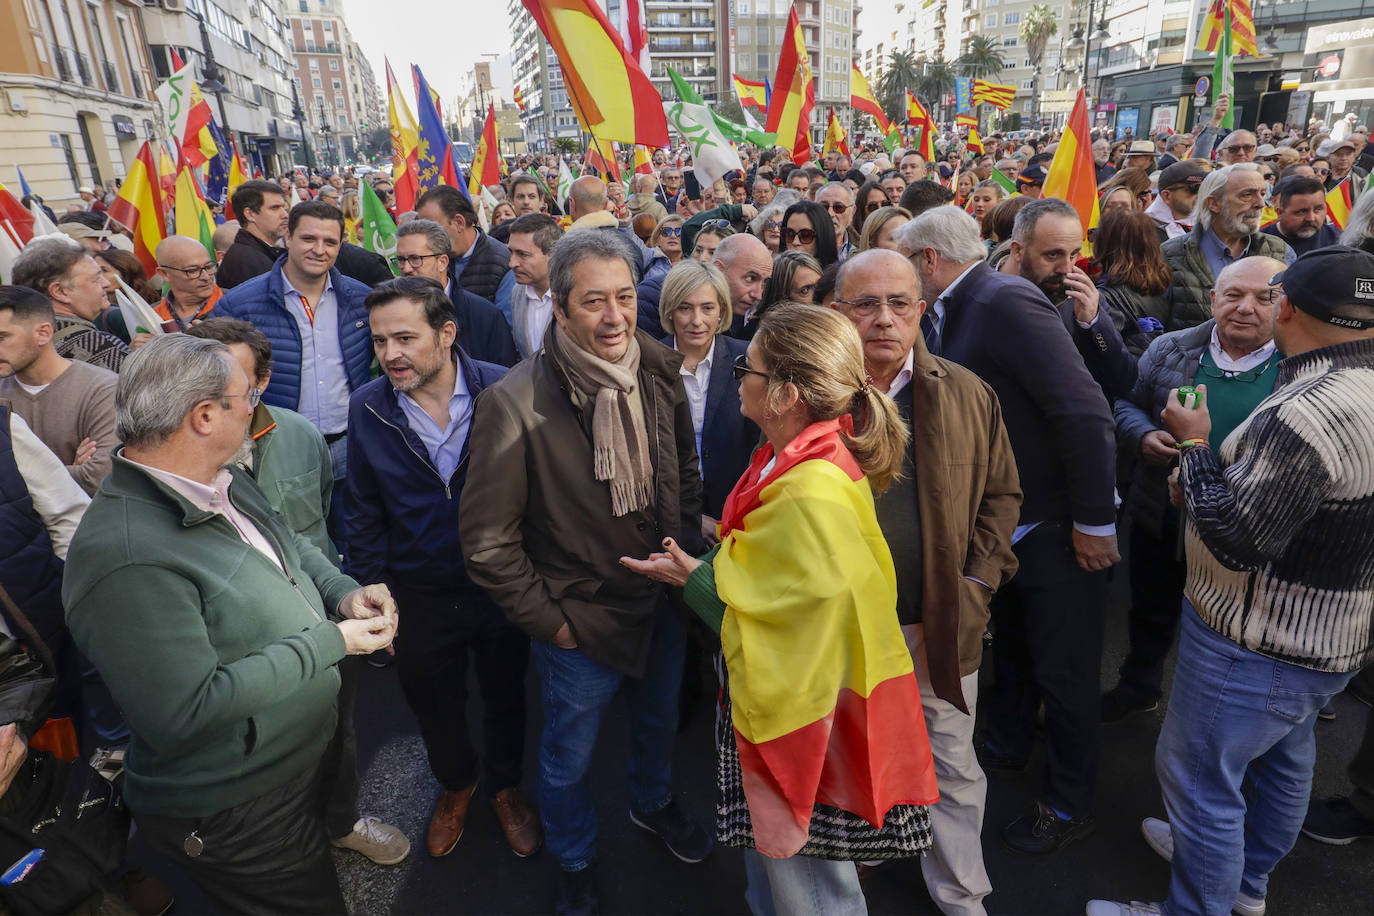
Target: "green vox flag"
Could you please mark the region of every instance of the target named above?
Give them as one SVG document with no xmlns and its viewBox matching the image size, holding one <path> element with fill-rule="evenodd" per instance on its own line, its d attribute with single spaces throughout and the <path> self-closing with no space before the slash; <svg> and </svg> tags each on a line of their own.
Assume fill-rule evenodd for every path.
<svg viewBox="0 0 1374 916">
<path fill-rule="evenodd" d="M 776 144 L 777 137 L 775 133 L 768 133 L 728 120 L 711 109 L 710 113 L 720 134 L 728 141 L 734 143 L 749 143 L 768 149 Z M 672 67 L 665 67 L 681 101 L 688 105 L 707 106 L 704 100 Z"/>
<path fill-rule="evenodd" d="M 363 247 L 388 259 L 388 263 L 395 274 L 396 270 L 395 265 L 390 265 L 390 257 L 395 254 L 397 243 L 397 226 L 373 189 L 370 182 L 362 181 L 360 185 L 362 196 L 361 216 L 358 226 L 359 240 Z"/>
<path fill-rule="evenodd" d="M 1232 51 L 1232 22 L 1229 2 L 1227 3 L 1224 18 L 1224 27 L 1222 37 L 1217 47 L 1212 80 L 1212 102 L 1215 107 L 1218 98 L 1223 94 L 1230 96 L 1233 104 L 1223 118 L 1220 127 L 1229 130 L 1234 129 L 1234 81 Z"/>
</svg>

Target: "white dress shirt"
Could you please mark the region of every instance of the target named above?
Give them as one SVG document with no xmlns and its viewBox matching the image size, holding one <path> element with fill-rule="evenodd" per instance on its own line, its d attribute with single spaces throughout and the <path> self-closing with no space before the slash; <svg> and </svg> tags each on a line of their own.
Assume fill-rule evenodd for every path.
<svg viewBox="0 0 1374 916">
<path fill-rule="evenodd" d="M 1230 357 L 1223 349 L 1219 340 L 1217 329 L 1214 323 L 1209 344 L 1209 351 L 1218 369 L 1229 374 L 1247 372 L 1265 363 L 1272 356 L 1276 349 L 1276 343 L 1272 339 L 1263 346 L 1237 360 Z"/>
<path fill-rule="evenodd" d="M 224 467 L 217 472 L 211 484 L 207 485 L 162 469 L 156 468 L 128 459 L 150 475 L 166 484 L 201 510 L 223 515 L 231 524 L 241 539 L 260 553 L 285 573 L 285 568 L 272 543 L 250 518 L 235 507 L 228 496 L 233 474 Z"/>
<path fill-rule="evenodd" d="M 702 433 L 704 422 L 704 414 L 708 393 L 714 350 L 714 342 L 702 360 L 697 365 L 693 371 L 687 370 L 685 361 L 679 370 L 689 402 L 689 406 L 695 433 L 698 457 L 701 453 Z"/>
</svg>

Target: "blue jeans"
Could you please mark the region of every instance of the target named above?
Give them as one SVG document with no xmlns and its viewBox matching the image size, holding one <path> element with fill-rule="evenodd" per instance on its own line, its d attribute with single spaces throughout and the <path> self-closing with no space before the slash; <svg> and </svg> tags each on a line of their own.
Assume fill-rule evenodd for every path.
<svg viewBox="0 0 1374 916">
<path fill-rule="evenodd" d="M 1318 712 L 1332 696 L 1342 691 L 1354 673 L 1323 673 L 1273 659 L 1243 647 L 1207 626 L 1184 600 L 1178 660 L 1167 715 L 1156 747 L 1156 769 L 1172 830 L 1174 849 L 1170 889 L 1163 908 L 1167 914 L 1229 914 L 1239 892 L 1261 901 L 1266 895 L 1268 878 L 1275 865 L 1293 848 L 1307 810 L 1315 758 L 1314 724 Z"/>
<path fill-rule="evenodd" d="M 538 794 L 547 847 L 565 871 L 580 871 L 594 860 L 597 834 L 596 806 L 585 780 L 605 710 L 622 686 L 627 696 L 631 745 L 627 773 L 631 807 L 647 814 L 663 809 L 671 802 L 671 753 L 677 725 L 677 707 L 686 633 L 674 611 L 663 601 L 659 606 L 644 677 L 632 678 L 599 664 L 577 649 L 564 649 L 537 641 L 531 647 L 541 684 L 544 724 L 540 740 Z"/>
<path fill-rule="evenodd" d="M 752 849 L 744 849 L 747 882 L 746 900 L 754 916 L 867 916 L 866 900 L 859 882 L 855 862 L 839 861 L 801 856 L 786 858 L 769 858 Z"/>
</svg>

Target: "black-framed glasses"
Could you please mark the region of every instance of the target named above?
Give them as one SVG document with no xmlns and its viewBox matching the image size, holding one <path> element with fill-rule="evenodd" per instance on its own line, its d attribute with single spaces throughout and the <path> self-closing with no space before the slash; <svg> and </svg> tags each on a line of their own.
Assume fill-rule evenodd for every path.
<svg viewBox="0 0 1374 916">
<path fill-rule="evenodd" d="M 413 269 L 420 269 L 426 259 L 432 258 L 436 258 L 447 255 L 441 254 L 432 254 L 418 255 L 405 256 L 395 255 L 390 256 L 388 260 L 393 267 L 399 268 L 404 265 L 408 265 Z"/>
<path fill-rule="evenodd" d="M 747 357 L 747 353 L 739 355 L 733 365 L 733 372 L 734 378 L 738 381 L 742 381 L 746 375 L 753 374 L 765 379 L 772 379 L 768 374 L 753 369 L 748 366 Z"/>
<path fill-rule="evenodd" d="M 187 268 L 175 267 L 168 265 L 158 265 L 159 269 L 176 271 L 185 275 L 188 279 L 195 280 L 214 275 L 218 267 L 213 263 L 208 263 L 200 266 Z"/>
<path fill-rule="evenodd" d="M 221 398 L 244 398 L 248 399 L 248 404 L 250 408 L 256 408 L 260 402 L 261 398 L 261 391 L 256 388 L 252 388 L 243 394 L 223 394 Z"/>
<path fill-rule="evenodd" d="M 798 230 L 789 227 L 783 230 L 783 237 L 785 242 L 790 243 L 795 239 L 802 244 L 810 244 L 815 242 L 817 235 L 814 229 L 806 228 Z"/>
<path fill-rule="evenodd" d="M 676 237 L 681 236 L 682 230 L 682 226 L 666 226 L 659 230 L 659 236 Z"/>
<path fill-rule="evenodd" d="M 835 304 L 849 306 L 855 314 L 866 317 L 875 314 L 884 304 L 894 315 L 904 316 L 910 313 L 916 305 L 910 300 L 900 297 L 893 297 L 885 300 L 874 297 L 863 297 L 858 299 L 848 300 L 834 299 Z"/>
</svg>

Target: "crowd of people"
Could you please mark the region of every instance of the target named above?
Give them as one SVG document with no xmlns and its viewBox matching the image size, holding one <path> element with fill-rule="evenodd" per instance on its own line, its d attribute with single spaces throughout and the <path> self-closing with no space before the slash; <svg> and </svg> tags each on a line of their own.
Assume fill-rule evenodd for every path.
<svg viewBox="0 0 1374 916">
<path fill-rule="evenodd" d="M 120 865 L 131 813 L 144 837 L 226 911 L 343 912 L 331 846 L 392 866 L 412 853 L 404 832 L 359 809 L 355 711 L 362 664 L 395 671 L 440 791 L 422 842 L 431 857 L 455 850 L 479 789 L 517 857 L 547 849 L 560 871 L 557 913 L 591 914 L 599 904 L 597 801 L 586 779 L 607 709 L 622 693 L 628 710 L 627 817 L 689 865 L 725 846 L 741 849 L 754 914 L 865 913 L 862 873 L 912 856 L 943 913 L 981 913 L 993 887 L 982 859 L 987 773 L 1023 771 L 1043 741 L 1044 776 L 1020 817 L 985 828 L 1019 854 L 1048 856 L 1094 831 L 1102 727 L 1157 711 L 1174 641 L 1179 659 L 1155 758 L 1167 819 L 1146 819 L 1141 833 L 1173 869 L 1162 903 L 1090 901 L 1089 914 L 1263 914 L 1268 876 L 1303 833 L 1331 844 L 1374 836 L 1374 737 L 1351 765 L 1352 796 L 1309 800 L 1319 718 L 1343 689 L 1374 693 L 1360 672 L 1374 656 L 1374 410 L 1374 193 L 1361 193 L 1374 150 L 1362 125 L 1222 131 L 1225 102 L 1199 133 L 1094 142 L 1102 220 L 1087 235 L 1074 207 L 1042 193 L 1058 144 L 1055 134 L 989 135 L 984 155 L 944 130 L 936 159 L 875 146 L 797 166 L 776 150 L 741 149 L 743 169 L 706 184 L 676 150 L 627 177 L 585 171 L 558 200 L 558 157 L 521 156 L 486 205 L 449 185 L 428 189 L 401 213 L 386 173 L 306 173 L 239 184 L 214 242 L 168 236 L 150 278 L 92 197 L 23 249 L 0 296 L 0 487 L 4 492 L 0 680 L 0 820 L 29 830 L 22 873 L 0 883 L 0 899 L 18 911 L 54 911 L 92 902 L 156 913 L 169 902 L 154 880 Z M 696 823 L 676 793 L 672 763 L 683 699 L 708 665 L 718 675 L 716 823 Z M 1109 576 L 1127 555 L 1131 649 L 1114 686 L 1100 684 Z M 366 180 L 396 221 L 396 249 L 384 256 L 358 243 L 359 189 Z M 105 793 L 95 827 L 60 812 L 93 773 Z M 114 289 L 142 294 L 164 325 L 130 333 Z M 526 775 L 526 682 L 532 661 L 543 723 Z M 1326 193 L 1346 181 L 1356 204 L 1341 232 L 1329 223 Z M 470 666 L 480 699 L 480 743 L 466 726 Z M 980 702 L 979 670 L 987 659 L 995 687 Z"/>
</svg>

